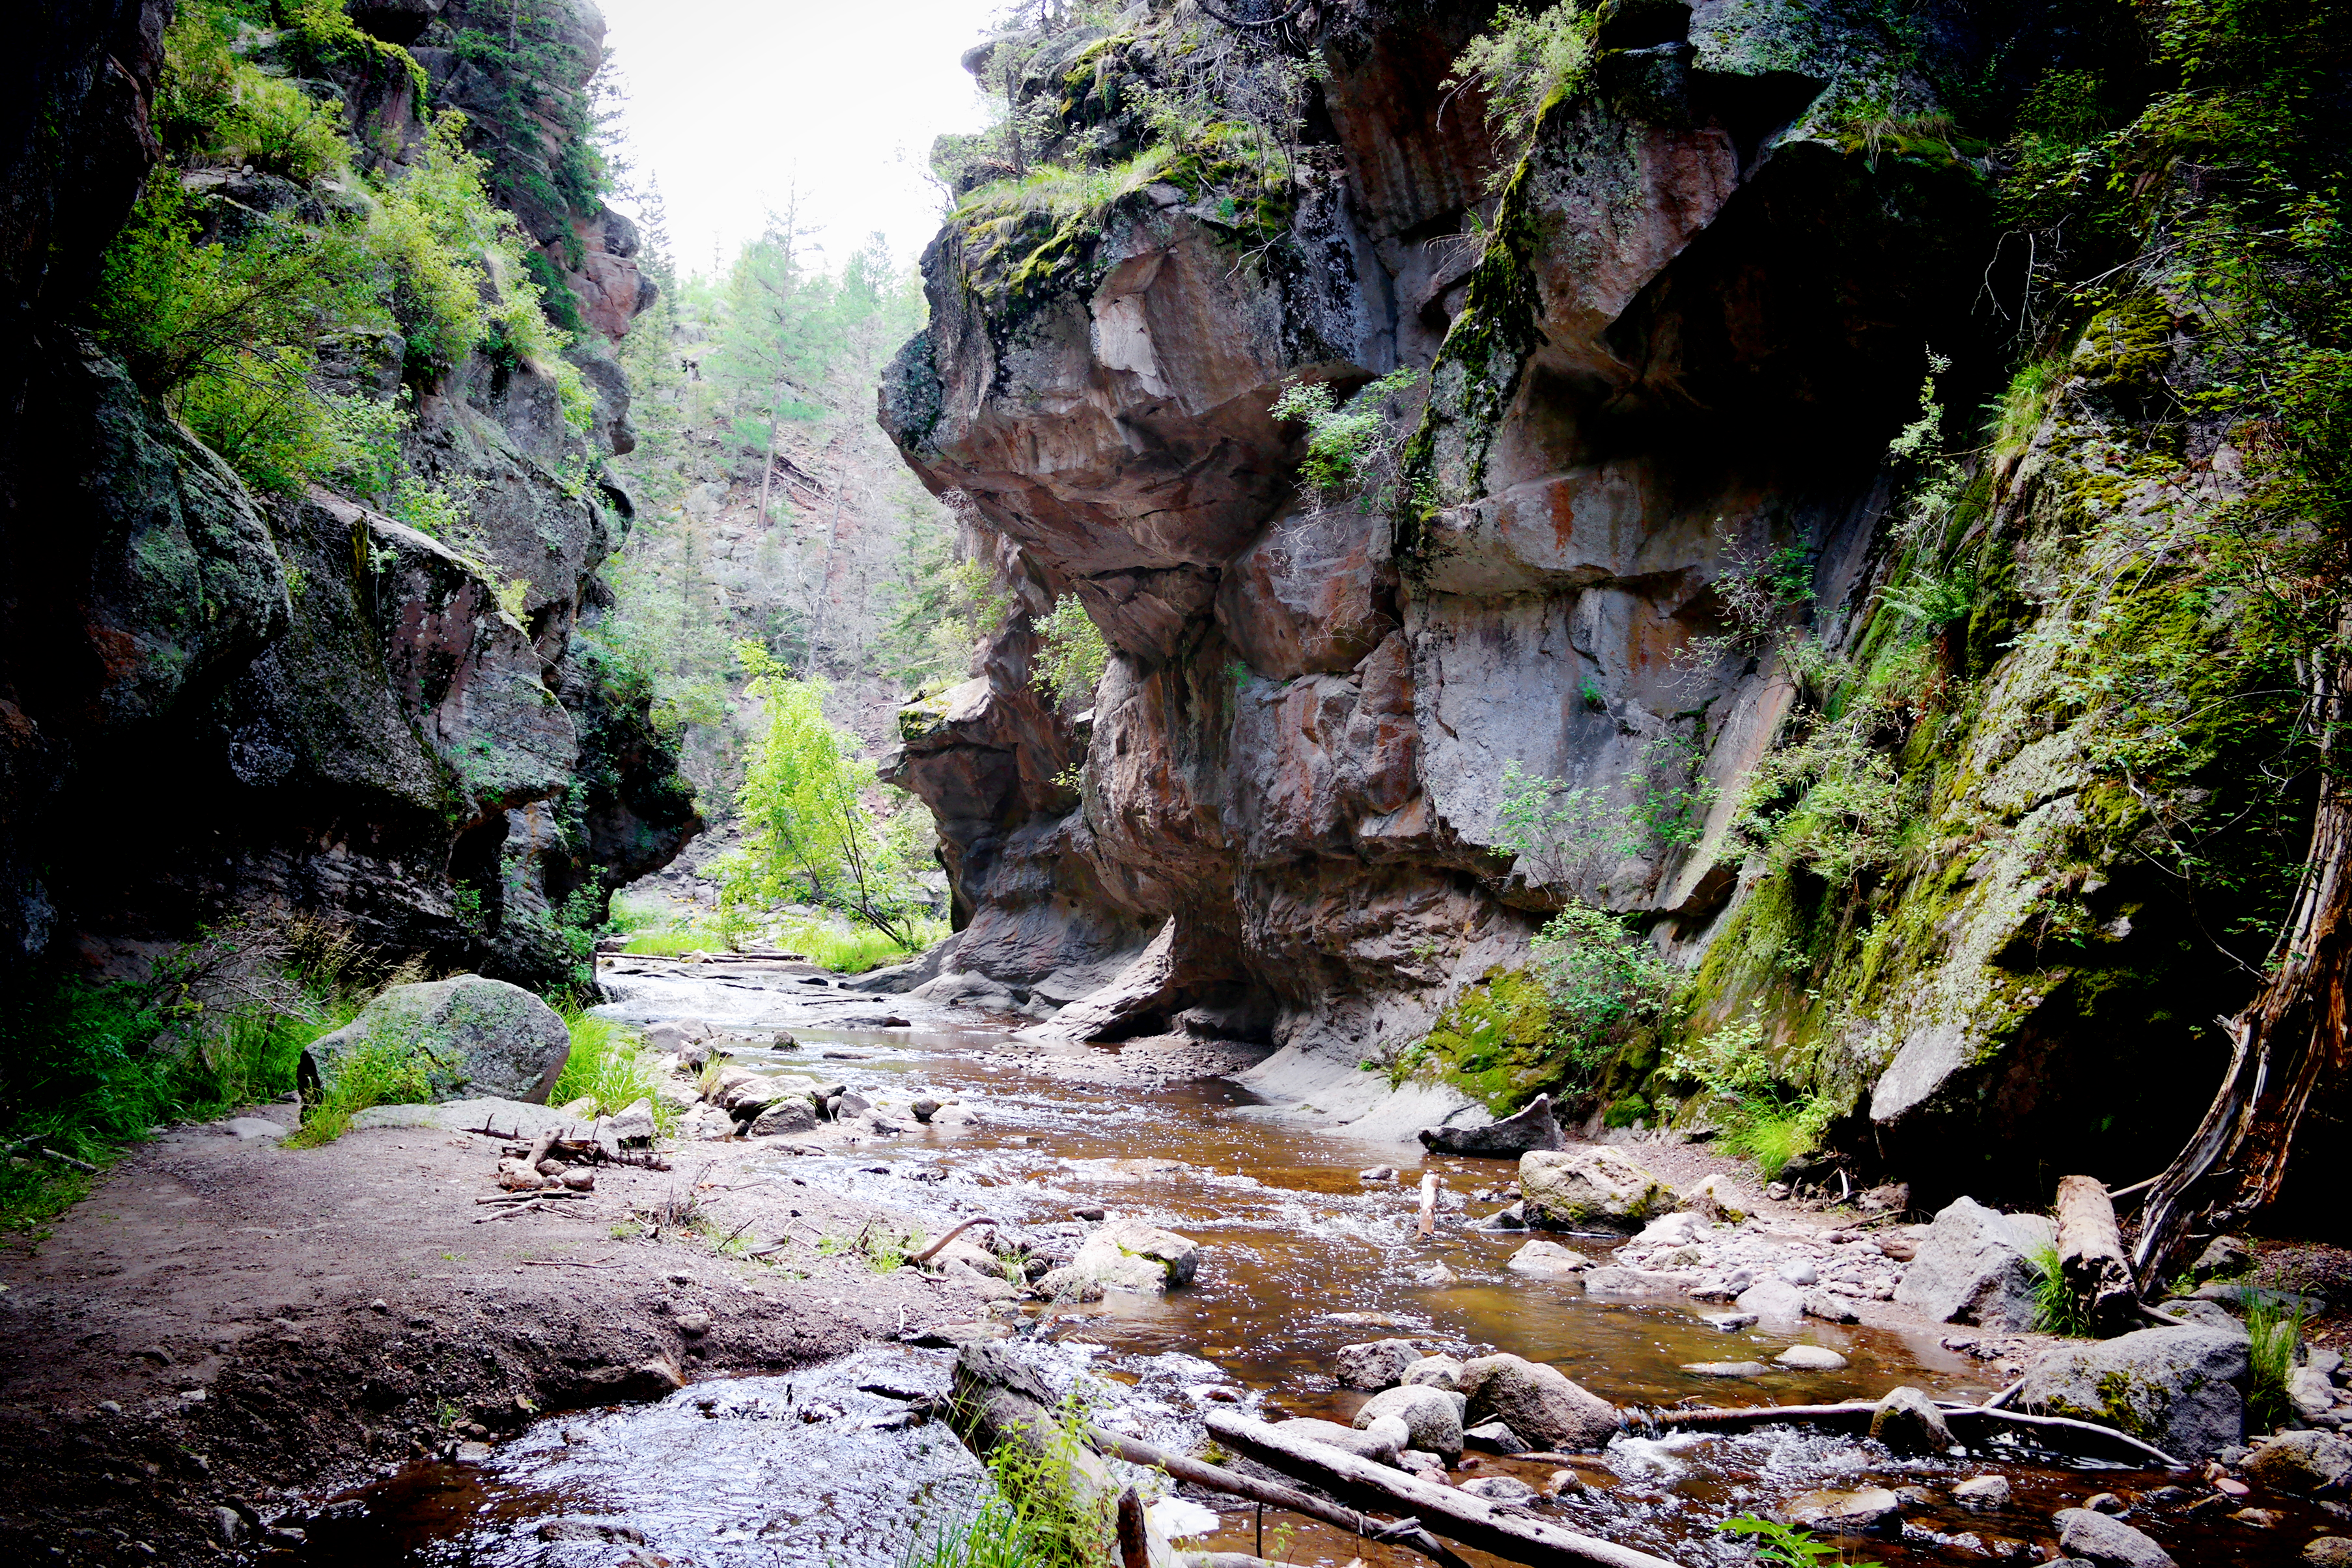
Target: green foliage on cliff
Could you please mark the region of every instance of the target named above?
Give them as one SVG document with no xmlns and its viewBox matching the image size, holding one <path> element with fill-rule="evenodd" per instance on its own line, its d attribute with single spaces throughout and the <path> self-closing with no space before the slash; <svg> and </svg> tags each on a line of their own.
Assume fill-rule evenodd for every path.
<svg viewBox="0 0 2352 1568">
<path fill-rule="evenodd" d="M 1286 388 L 1268 411 L 1276 418 L 1307 426 L 1306 449 L 1299 468 L 1302 479 L 1327 497 L 1349 491 L 1365 495 L 1367 508 L 1386 502 L 1385 489 L 1394 482 L 1399 442 L 1393 427 L 1396 415 L 1392 401 L 1411 392 L 1422 380 L 1419 370 L 1403 366 L 1360 388 L 1342 404 L 1326 382 L 1297 382 Z"/>
<path fill-rule="evenodd" d="M 1601 10 L 1574 0 L 1562 0 L 1532 15 L 1514 3 L 1499 7 L 1489 27 L 1472 40 L 1456 58 L 1445 86 L 1454 95 L 1474 88 L 1486 104 L 1489 129 L 1507 155 L 1496 162 L 1496 178 L 1504 180 L 1531 143 L 1544 113 L 1579 89 L 1588 79 L 1595 53 L 1594 37 Z"/>
<path fill-rule="evenodd" d="M 462 115 L 434 119 L 415 170 L 398 178 L 353 177 L 354 150 L 333 107 L 249 58 L 234 12 L 194 5 L 172 25 L 157 93 L 156 123 L 170 155 L 152 177 L 131 220 L 106 253 L 91 308 L 101 341 L 257 489 L 288 494 L 321 480 L 391 501 L 398 485 L 380 462 L 383 418 L 328 385 L 320 353 L 329 343 L 400 333 L 411 383 L 429 385 L 476 351 L 551 378 L 575 430 L 586 426 L 591 401 L 578 372 L 561 357 L 568 340 L 548 322 L 523 258 L 529 241 L 487 195 L 485 163 L 464 151 Z"/>
<path fill-rule="evenodd" d="M 1039 689 L 1058 706 L 1076 699 L 1089 699 L 1108 667 L 1109 648 L 1076 595 L 1066 595 L 1056 600 L 1051 613 L 1035 626 L 1040 640 L 1034 679 Z"/>
</svg>

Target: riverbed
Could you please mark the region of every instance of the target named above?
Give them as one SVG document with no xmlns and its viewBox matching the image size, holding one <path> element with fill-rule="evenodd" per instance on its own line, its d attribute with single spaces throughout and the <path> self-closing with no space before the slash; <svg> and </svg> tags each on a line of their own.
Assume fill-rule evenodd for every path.
<svg viewBox="0 0 2352 1568">
<path fill-rule="evenodd" d="M 1691 1300 L 1591 1299 L 1578 1281 L 1528 1279 L 1503 1267 L 1527 1235 L 1477 1228 L 1514 1174 L 1508 1162 L 1428 1157 L 1419 1148 L 1305 1127 L 1225 1079 L 1096 1084 L 1051 1068 L 1118 1048 L 1018 1040 L 1015 1026 L 893 998 L 862 999 L 751 966 L 644 966 L 609 977 L 621 997 L 604 1011 L 633 1025 L 690 1019 L 734 1033 L 736 1059 L 762 1071 L 819 1074 L 891 1110 L 921 1097 L 970 1107 L 972 1118 L 810 1154 L 755 1153 L 731 1179 L 823 1190 L 895 1209 L 929 1237 L 981 1213 L 1028 1228 L 1082 1232 L 1093 1210 L 1148 1219 L 1202 1245 L 1195 1281 L 1166 1295 L 1018 1308 L 1024 1332 L 1079 1358 L 1120 1400 L 1106 1422 L 1169 1447 L 1192 1447 L 1211 1403 L 1266 1417 L 1349 1417 L 1367 1394 L 1339 1389 L 1328 1371 L 1339 1346 L 1393 1334 L 1456 1356 L 1501 1350 L 1545 1362 L 1621 1406 L 1809 1403 L 1872 1396 L 1906 1383 L 1943 1397 L 1980 1398 L 1998 1384 L 1937 1325 L 1764 1324 L 1725 1334 Z M 892 1568 L 918 1531 L 971 1505 L 980 1472 L 941 1424 L 908 1417 L 909 1402 L 943 1392 L 951 1352 L 886 1343 L 805 1375 L 704 1382 L 658 1403 L 551 1419 L 475 1462 L 421 1464 L 318 1515 L 299 1561 L 324 1563 L 815 1564 Z M 1628 1436 L 1580 1465 L 1547 1518 L 1684 1563 L 1747 1561 L 1748 1551 L 1712 1527 L 1816 1489 L 1879 1485 L 1905 1490 L 1903 1534 L 1860 1543 L 1857 1554 L 1890 1564 L 2042 1560 L 2053 1535 L 2050 1514 L 2106 1490 L 2133 1502 L 2130 1519 L 2189 1561 L 2294 1562 L 2306 1509 L 2266 1530 L 2181 1512 L 2180 1475 L 2081 1466 L 2008 1446 L 1943 1459 L 1895 1459 L 1868 1441 L 1778 1429 L 1742 1436 Z M 1302 1563 L 1420 1563 L 1413 1554 L 1189 1493 L 1220 1511 L 1221 1529 L 1187 1545 L 1264 1552 Z M 1770 1360 L 1796 1342 L 1834 1349 L 1848 1363 L 1834 1373 L 1782 1371 L 1727 1382 L 1683 1371 L 1686 1363 Z M 1957 1482 L 1995 1468 L 2011 1480 L 2006 1506 L 1970 1510 L 1951 1499 Z M 1472 1455 L 1454 1479 L 1507 1473 L 1546 1487 L 1556 1467 Z M 1425 1170 L 1441 1174 L 1447 1198 L 1434 1236 L 1418 1235 L 1415 1184 Z M 1618 1238 L 1566 1237 L 1567 1243 L 1604 1258 Z M 792 1049 L 757 1043 L 782 1027 L 797 1038 Z M 1386 1164 L 1397 1179 L 1367 1182 L 1358 1173 Z M 860 1026 L 887 1013 L 912 1026 Z"/>
</svg>

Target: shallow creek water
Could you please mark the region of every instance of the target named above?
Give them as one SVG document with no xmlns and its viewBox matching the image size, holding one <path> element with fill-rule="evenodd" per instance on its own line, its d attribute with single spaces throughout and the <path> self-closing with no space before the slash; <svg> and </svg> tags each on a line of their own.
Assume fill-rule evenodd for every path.
<svg viewBox="0 0 2352 1568">
<path fill-rule="evenodd" d="M 1820 1323 L 1719 1333 L 1693 1302 L 1587 1300 L 1579 1284 L 1525 1279 L 1502 1268 L 1526 1235 L 1476 1232 L 1460 1222 L 1501 1205 L 1470 1201 L 1427 1239 L 1416 1235 L 1414 1182 L 1432 1168 L 1459 1194 L 1511 1180 L 1507 1163 L 1450 1159 L 1286 1124 L 1241 1088 L 1217 1079 L 1141 1089 L 1071 1087 L 1005 1060 L 1009 1029 L 950 1024 L 889 998 L 925 1026 L 877 1032 L 812 1022 L 843 1004 L 755 973 L 735 980 L 628 975 L 610 1013 L 635 1023 L 691 1017 L 745 1031 L 791 1027 L 798 1052 L 730 1047 L 746 1066 L 843 1080 L 887 1109 L 923 1093 L 975 1106 L 980 1120 L 867 1142 L 820 1159 L 777 1153 L 754 1168 L 912 1213 L 931 1236 L 971 1214 L 1076 1228 L 1072 1208 L 1103 1205 L 1181 1231 L 1202 1246 L 1196 1281 L 1166 1296 L 1044 1309 L 1040 1335 L 1127 1391 L 1112 1425 L 1181 1449 L 1193 1445 L 1208 1387 L 1228 1391 L 1249 1414 L 1348 1418 L 1367 1395 L 1339 1390 L 1325 1368 L 1339 1346 L 1394 1333 L 1455 1355 L 1503 1350 L 1553 1364 L 1621 1405 L 1790 1404 L 1874 1396 L 1900 1383 L 1961 1398 L 1993 1387 L 1979 1363 L 1941 1347 L 1940 1335 Z M 478 1465 L 420 1464 L 317 1517 L 303 1562 L 476 1564 L 896 1565 L 918 1519 L 950 1517 L 972 1497 L 978 1468 L 941 1425 L 907 1426 L 891 1394 L 945 1389 L 950 1353 L 887 1347 L 793 1377 L 714 1379 L 653 1405 L 554 1417 Z M 1897 1460 L 1864 1439 L 1776 1429 L 1752 1435 L 1627 1436 L 1577 1468 L 1586 1489 L 1540 1508 L 1559 1523 L 1692 1564 L 1748 1562 L 1748 1549 L 1714 1533 L 1714 1522 L 1820 1489 L 1910 1488 L 1902 1538 L 1855 1542 L 1853 1556 L 1890 1564 L 2035 1562 L 2055 1554 L 2050 1514 L 2101 1490 L 2133 1498 L 2182 1476 L 2066 1465 L 2006 1444 L 1944 1461 Z M 2291 1563 L 2320 1521 L 2304 1509 L 2268 1530 L 2143 1504 L 2126 1516 L 2188 1563 Z M 1204 1497 L 1225 1527 L 1188 1545 L 1265 1552 L 1301 1563 L 1421 1564 L 1419 1556 L 1290 1519 L 1265 1525 L 1231 1500 Z M 1726 1382 L 1681 1372 L 1683 1363 L 1770 1358 L 1794 1342 L 1822 1343 L 1849 1358 L 1845 1370 Z M 1953 1484 L 1990 1468 L 2011 1479 L 2008 1507 L 1971 1512 L 1950 1500 Z M 1542 1486 L 1553 1468 L 1486 1457 L 1455 1478 L 1500 1472 Z M 1383 1163 L 1400 1167 L 1396 1184 L 1365 1184 L 1355 1173 Z M 1412 1277 L 1438 1261 L 1460 1277 L 1437 1287 Z M 1560 1237 L 1603 1257 L 1612 1239 Z"/>
</svg>

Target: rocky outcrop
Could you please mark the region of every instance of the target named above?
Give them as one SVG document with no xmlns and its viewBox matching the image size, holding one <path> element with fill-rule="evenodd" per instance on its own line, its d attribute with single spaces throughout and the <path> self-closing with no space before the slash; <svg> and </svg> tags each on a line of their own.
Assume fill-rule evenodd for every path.
<svg viewBox="0 0 2352 1568">
<path fill-rule="evenodd" d="M 1918 1309 L 1936 1321 L 1971 1323 L 2013 1331 L 2032 1327 L 2039 1272 L 2038 1254 L 2055 1249 L 2055 1226 L 2043 1215 L 2001 1214 L 1963 1196 L 1940 1212 L 1923 1237 L 1896 1292 L 1895 1300 Z"/>
<path fill-rule="evenodd" d="M 2242 1442 L 2244 1435 L 2245 1399 L 2251 1371 L 2248 1342 L 2242 1335 L 2203 1329 L 2151 1328 L 2095 1344 L 2063 1344 L 2042 1353 L 2029 1370 L 2016 1400 L 2021 1409 L 2105 1423 L 2141 1438 L 2178 1458 L 2195 1462 Z"/>
<path fill-rule="evenodd" d="M 416 479 L 466 499 L 464 552 L 335 493 L 258 498 L 86 338 L 62 325 L 159 149 L 145 122 L 168 8 L 160 5 L 68 6 L 36 49 L 11 56 L 8 100 L 32 151 L 0 179 L 0 226 L 8 234 L 7 418 L 0 421 L 0 965 L 84 946 L 167 942 L 236 911 L 318 916 L 375 948 L 547 986 L 573 984 L 609 889 L 667 861 L 700 825 L 638 677 L 617 668 L 578 634 L 598 606 L 597 572 L 626 526 L 625 500 L 593 483 L 595 463 L 629 442 L 626 382 L 593 335 L 573 351 L 593 405 L 585 435 L 568 421 L 552 375 L 478 353 L 435 378 L 404 375 L 398 335 L 352 334 L 320 345 L 326 389 L 381 401 L 416 392 L 404 453 Z M 363 46 L 317 62 L 363 159 L 394 177 L 421 136 L 411 75 Z M 207 222 L 308 198 L 275 176 L 203 171 L 186 187 Z M 601 59 L 601 22 L 586 8 L 557 7 L 583 29 L 566 89 L 578 92 Z M 369 8 L 389 31 L 463 25 L 462 5 Z M 506 176 L 572 144 L 551 120 L 535 152 L 484 145 Z M 634 248 L 593 203 L 578 223 L 605 226 L 604 251 Z M 642 301 L 639 282 L 610 275 L 604 298 Z M 627 313 L 608 309 L 595 325 L 617 337 Z"/>
<path fill-rule="evenodd" d="M 570 1036 L 561 1018 L 535 995 L 510 984 L 469 974 L 444 981 L 393 986 L 373 998 L 352 1023 L 305 1047 L 297 1072 L 306 1102 L 329 1100 L 356 1068 L 401 1086 L 394 1098 L 435 1103 L 485 1094 L 501 1100 L 542 1106 L 570 1055 Z"/>
<path fill-rule="evenodd" d="M 1493 16 L 1487 5 L 1370 4 L 1327 15 L 1288 205 L 1244 220 L 1174 148 L 1169 176 L 1045 230 L 960 216 L 925 256 L 932 321 L 894 365 L 881 421 L 929 487 L 969 499 L 971 537 L 1023 597 L 970 684 L 912 708 L 899 781 L 931 802 L 951 843 L 965 963 L 1019 988 L 1174 927 L 1169 1006 L 1208 992 L 1255 997 L 1283 1053 L 1253 1078 L 1271 1095 L 1362 1111 L 1344 1076 L 1360 1060 L 1405 1062 L 1448 1093 L 1508 1112 L 1538 1089 L 1591 1093 L 1594 1079 L 1536 1028 L 1506 1093 L 1485 1067 L 1411 1058 L 1450 1000 L 1525 967 L 1533 930 L 1570 900 L 1625 913 L 1696 974 L 1696 1033 L 1761 1005 L 1768 1051 L 1936 1197 L 2038 1183 L 2034 1141 L 2091 1123 L 2138 1169 L 2175 1147 L 2219 1061 L 2183 1021 L 2232 1006 L 2245 976 L 2176 959 L 2192 937 L 2133 846 L 2153 817 L 2089 805 L 2099 710 L 2065 720 L 2052 641 L 2020 637 L 2087 566 L 2064 520 L 2122 487 L 2068 435 L 2105 393 L 2028 432 L 2027 459 L 1953 469 L 1935 538 L 1921 533 L 1918 468 L 1888 442 L 1922 408 L 1923 342 L 1948 359 L 1939 407 L 1989 394 L 2007 370 L 1981 300 L 2004 284 L 1967 119 L 2003 126 L 2040 71 L 2087 68 L 2105 47 L 2049 5 L 1893 30 L 1860 10 L 1702 1 L 1598 13 L 1591 72 L 1561 92 L 1524 152 L 1493 146 L 1468 99 L 1442 113 L 1454 56 Z M 1300 434 L 1265 408 L 1294 380 L 1348 391 L 1398 367 L 1426 371 L 1400 472 L 1341 497 L 1293 483 Z M 1846 858 L 1736 822 L 1747 786 L 1777 753 L 1790 808 L 1843 763 L 1787 763 L 1787 749 L 1864 688 L 1906 693 L 1854 746 L 1881 759 L 1822 793 L 1819 830 L 1843 844 L 1861 801 L 1900 802 L 1919 830 Z M 1165 87 L 1167 39 L 1146 12 L 1109 32 L 1020 38 L 1064 120 L 1043 156 L 1149 141 L 1104 82 Z M 1091 707 L 1052 712 L 1026 687 L 1035 617 L 1064 594 L 1080 600 L 1114 650 Z M 1926 637 L 1879 590 L 1943 570 L 1984 590 L 1979 617 Z M 1703 1097 L 1638 1054 L 1621 1068 L 1669 1116 L 1702 1119 Z M 1510 767 L 1593 832 L 1524 835 L 1530 797 L 1506 789 Z M 2145 805 L 2157 817 L 2200 810 L 2201 786 Z M 2113 384 L 2113 353 L 2061 374 Z M 1091 89 L 1069 88 L 1053 63 L 1084 57 Z M 2126 1047 L 2168 1070 L 2121 1070 Z"/>
</svg>

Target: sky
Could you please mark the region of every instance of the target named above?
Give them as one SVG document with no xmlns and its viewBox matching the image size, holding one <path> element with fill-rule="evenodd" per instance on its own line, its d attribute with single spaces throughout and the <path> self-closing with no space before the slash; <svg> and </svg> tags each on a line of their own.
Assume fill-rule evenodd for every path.
<svg viewBox="0 0 2352 1568">
<path fill-rule="evenodd" d="M 625 123 L 638 190 L 658 174 L 676 260 L 687 272 L 711 272 L 714 249 L 728 257 L 799 188 L 799 226 L 819 226 L 820 263 L 838 266 L 879 229 L 900 262 L 912 262 L 938 226 L 941 196 L 926 174 L 928 149 L 936 134 L 980 129 L 985 115 L 974 81 L 957 64 L 1003 0 L 597 0 L 608 22 L 607 44 L 627 91 Z"/>
</svg>

